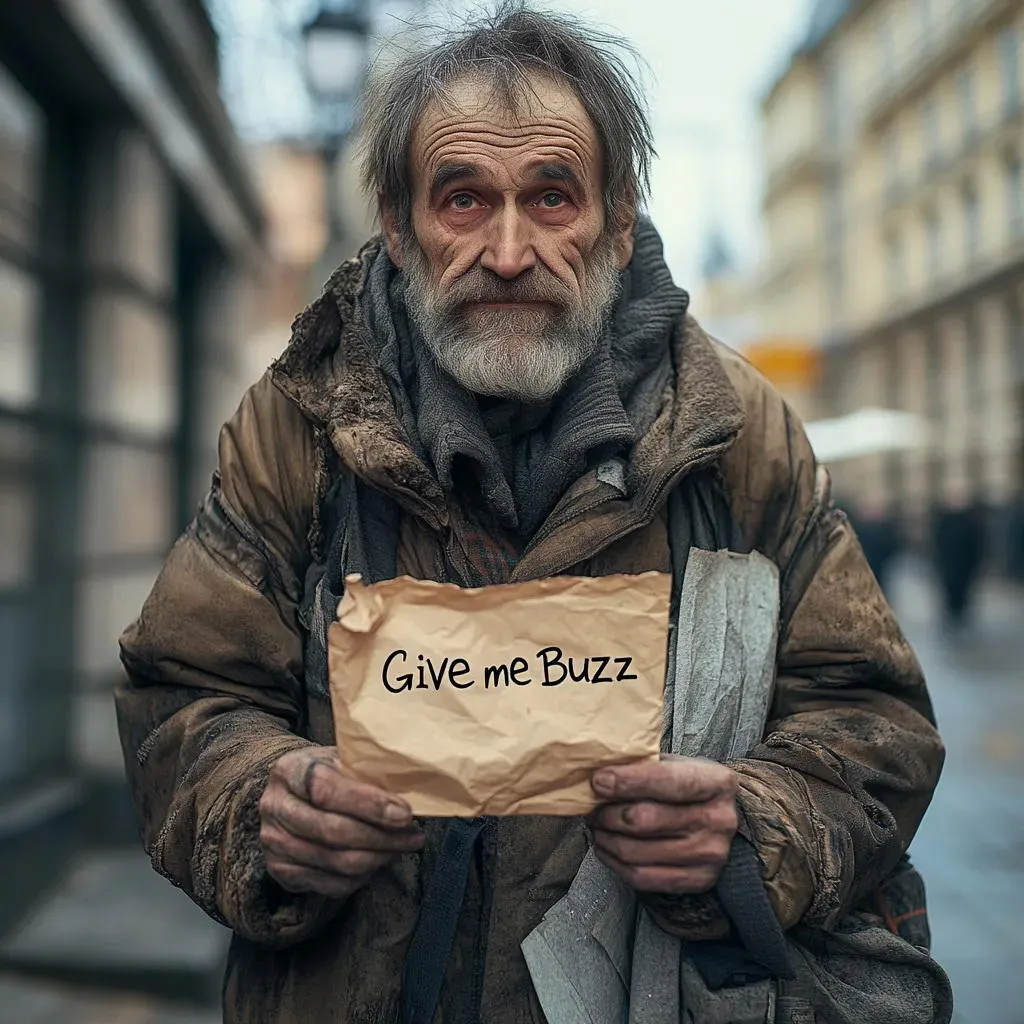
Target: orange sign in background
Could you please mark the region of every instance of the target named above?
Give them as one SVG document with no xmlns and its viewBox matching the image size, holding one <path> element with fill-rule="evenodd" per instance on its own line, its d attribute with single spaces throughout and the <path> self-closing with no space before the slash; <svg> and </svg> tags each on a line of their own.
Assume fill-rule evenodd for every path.
<svg viewBox="0 0 1024 1024">
<path fill-rule="evenodd" d="M 818 349 L 808 342 L 790 338 L 765 338 L 744 347 L 743 354 L 768 380 L 778 387 L 812 388 L 819 383 L 821 375 L 821 357 Z"/>
</svg>

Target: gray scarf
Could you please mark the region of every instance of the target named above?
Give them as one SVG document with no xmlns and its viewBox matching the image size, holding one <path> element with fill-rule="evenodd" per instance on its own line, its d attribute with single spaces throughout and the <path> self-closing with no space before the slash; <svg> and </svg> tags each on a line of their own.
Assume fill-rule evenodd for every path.
<svg viewBox="0 0 1024 1024">
<path fill-rule="evenodd" d="M 609 329 L 593 355 L 555 400 L 543 409 L 496 402 L 486 406 L 438 367 L 406 313 L 404 276 L 395 269 L 383 247 L 373 256 L 359 310 L 412 447 L 433 469 L 444 489 L 451 491 L 457 470 L 469 470 L 499 523 L 530 538 L 566 490 L 597 459 L 627 452 L 655 418 L 671 369 L 670 336 L 673 324 L 687 311 L 688 294 L 674 284 L 664 259 L 661 240 L 650 221 L 643 219 L 636 224 L 634 256 L 622 276 Z"/>
</svg>

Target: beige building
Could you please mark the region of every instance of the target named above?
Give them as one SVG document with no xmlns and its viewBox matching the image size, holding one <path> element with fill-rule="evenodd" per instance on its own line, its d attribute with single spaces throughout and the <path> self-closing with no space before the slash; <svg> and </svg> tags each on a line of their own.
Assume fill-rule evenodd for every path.
<svg viewBox="0 0 1024 1024">
<path fill-rule="evenodd" d="M 359 185 L 355 137 L 349 140 L 338 162 L 337 179 L 327 182 L 323 152 L 305 141 L 279 140 L 250 146 L 249 153 L 266 218 L 266 264 L 257 301 L 258 327 L 247 340 L 246 355 L 249 381 L 255 381 L 288 344 L 293 318 L 318 295 L 333 270 L 343 261 L 355 255 L 376 230 L 370 206 Z M 334 203 L 339 231 L 336 238 L 329 238 L 329 203 Z M 327 188 L 333 188 L 333 197 L 328 196 Z"/>
<path fill-rule="evenodd" d="M 833 467 L 838 489 L 877 504 L 881 502 L 920 526 L 936 504 L 966 495 L 993 508 L 994 522 L 1009 544 L 1010 519 L 1020 515 L 1024 482 L 1024 124 L 1022 113 L 1024 0 L 819 0 L 807 36 L 763 101 L 764 222 L 768 255 L 757 304 L 765 333 L 798 339 L 821 353 L 822 381 L 804 416 L 834 416 L 872 405 L 918 412 L 930 421 L 931 444 L 922 450 L 865 458 Z"/>
</svg>

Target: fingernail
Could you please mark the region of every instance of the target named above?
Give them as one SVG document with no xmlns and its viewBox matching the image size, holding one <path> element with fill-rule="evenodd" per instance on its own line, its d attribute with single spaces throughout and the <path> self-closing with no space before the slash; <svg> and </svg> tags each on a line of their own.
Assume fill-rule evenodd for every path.
<svg viewBox="0 0 1024 1024">
<path fill-rule="evenodd" d="M 395 803 L 386 804 L 383 812 L 385 820 L 394 824 L 402 824 L 408 821 L 411 816 L 407 808 Z"/>
<path fill-rule="evenodd" d="M 616 778 L 613 772 L 606 770 L 601 770 L 596 773 L 593 778 L 593 782 L 594 788 L 609 794 L 613 793 L 615 789 Z"/>
</svg>

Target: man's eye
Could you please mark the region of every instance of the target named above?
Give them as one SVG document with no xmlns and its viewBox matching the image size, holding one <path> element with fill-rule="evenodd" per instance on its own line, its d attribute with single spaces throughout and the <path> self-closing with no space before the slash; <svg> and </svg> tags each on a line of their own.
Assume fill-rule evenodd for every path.
<svg viewBox="0 0 1024 1024">
<path fill-rule="evenodd" d="M 456 194 L 450 201 L 452 206 L 459 210 L 468 210 L 472 208 L 474 201 L 470 195 L 466 194 Z"/>
<path fill-rule="evenodd" d="M 559 193 L 555 192 L 551 192 L 546 194 L 541 198 L 541 202 L 545 207 L 553 209 L 563 205 L 565 198 Z"/>
</svg>

